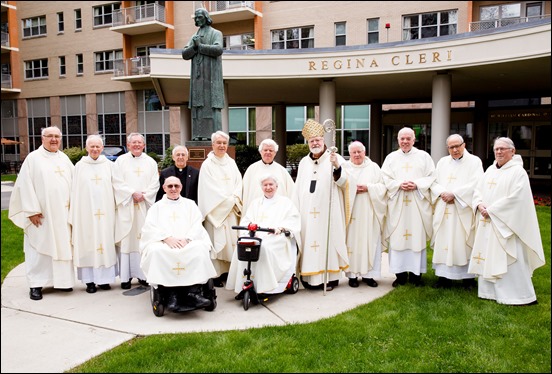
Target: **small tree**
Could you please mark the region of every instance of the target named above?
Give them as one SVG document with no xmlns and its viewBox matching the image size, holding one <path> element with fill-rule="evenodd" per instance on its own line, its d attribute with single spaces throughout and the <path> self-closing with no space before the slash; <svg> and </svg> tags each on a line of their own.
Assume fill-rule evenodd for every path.
<svg viewBox="0 0 552 374">
<path fill-rule="evenodd" d="M 160 170 L 164 169 L 170 166 L 174 165 L 174 161 L 172 157 L 172 152 L 174 148 L 174 146 L 171 146 L 165 150 L 165 155 L 162 161 L 160 163 L 159 161 L 159 166 Z"/>
<path fill-rule="evenodd" d="M 291 177 L 295 180 L 297 173 L 298 165 L 302 158 L 309 154 L 309 148 L 307 144 L 294 144 L 286 146 L 287 164 L 286 166 L 291 169 Z"/>
<path fill-rule="evenodd" d="M 87 155 L 87 153 L 86 149 L 83 149 L 79 147 L 71 147 L 63 150 L 63 151 L 69 158 L 73 164 L 76 164 L 82 157 Z"/>
<path fill-rule="evenodd" d="M 235 153 L 236 163 L 242 175 L 243 175 L 249 166 L 253 163 L 261 159 L 261 156 L 258 150 L 258 147 L 243 144 L 235 145 Z"/>
</svg>

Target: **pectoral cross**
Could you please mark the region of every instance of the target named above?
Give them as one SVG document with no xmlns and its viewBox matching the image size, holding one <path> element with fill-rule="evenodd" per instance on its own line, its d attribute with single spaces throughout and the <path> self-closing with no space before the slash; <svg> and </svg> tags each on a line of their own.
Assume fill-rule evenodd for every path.
<svg viewBox="0 0 552 374">
<path fill-rule="evenodd" d="M 317 212 L 315 207 L 314 209 L 313 207 L 313 211 L 309 212 L 309 214 L 313 214 L 313 218 L 315 219 L 317 218 L 316 215 L 321 213 L 319 212 Z"/>
<path fill-rule="evenodd" d="M 101 211 L 99 208 L 96 213 L 94 215 L 98 217 L 98 220 L 100 220 L 102 215 L 104 215 L 104 213 L 101 213 Z"/>
<path fill-rule="evenodd" d="M 494 178 L 492 179 L 488 182 L 487 182 L 489 185 L 489 189 L 492 189 L 494 186 L 495 185 L 498 183 L 494 182 Z"/>
<path fill-rule="evenodd" d="M 488 218 L 484 218 L 479 220 L 482 222 L 483 222 L 483 227 L 486 227 L 486 223 L 489 223 L 490 221 L 490 219 Z"/>
<path fill-rule="evenodd" d="M 402 236 L 405 236 L 407 241 L 408 240 L 410 239 L 408 237 L 413 235 L 408 233 L 408 229 L 407 229 L 405 234 Z"/>
<path fill-rule="evenodd" d="M 178 276 L 179 274 L 180 276 L 180 270 L 184 271 L 185 269 L 185 267 L 181 267 L 180 264 L 180 262 L 177 262 L 177 266 L 173 268 L 172 269 L 172 270 L 176 270 Z"/>
<path fill-rule="evenodd" d="M 60 175 L 58 176 L 62 176 L 62 174 L 63 174 L 65 170 L 60 169 L 60 167 L 58 166 L 56 171 L 54 172 L 57 173 Z"/>
<path fill-rule="evenodd" d="M 95 250 L 99 251 L 102 255 L 103 253 L 103 251 L 104 249 L 102 244 L 100 244 L 100 247 Z"/>
<path fill-rule="evenodd" d="M 406 169 L 407 174 L 408 173 L 410 168 L 411 168 L 413 167 L 408 164 L 410 163 L 407 163 L 401 168 Z"/>
<path fill-rule="evenodd" d="M 97 175 L 95 175 L 95 178 L 91 179 L 96 182 L 96 185 L 98 185 L 98 181 L 100 181 L 103 179 Z"/>
<path fill-rule="evenodd" d="M 448 180 L 449 185 L 451 183 L 451 179 L 452 181 L 453 179 L 455 179 L 453 180 L 458 179 L 452 175 L 449 175 Z"/>
<path fill-rule="evenodd" d="M 316 252 L 319 246 L 320 245 L 316 244 L 316 240 L 313 244 L 312 246 L 311 244 L 311 248 L 314 248 L 315 253 Z"/>
<path fill-rule="evenodd" d="M 141 167 L 139 167 L 134 171 L 138 176 L 139 178 L 140 176 L 140 174 L 144 172 L 139 168 Z"/>
<path fill-rule="evenodd" d="M 477 264 L 478 264 L 482 263 L 480 262 L 483 261 L 486 259 L 481 257 L 481 252 L 478 252 L 478 255 L 473 257 L 473 259 L 477 260 Z"/>
</svg>

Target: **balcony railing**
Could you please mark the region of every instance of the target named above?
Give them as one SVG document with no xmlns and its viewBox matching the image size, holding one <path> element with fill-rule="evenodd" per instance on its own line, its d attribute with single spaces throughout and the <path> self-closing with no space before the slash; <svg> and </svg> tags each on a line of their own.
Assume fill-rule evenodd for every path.
<svg viewBox="0 0 552 374">
<path fill-rule="evenodd" d="M 475 22 L 470 22 L 470 32 L 492 29 L 517 24 L 529 22 L 538 20 L 546 18 L 550 18 L 550 15 L 542 15 L 538 16 L 525 17 L 513 18 L 505 18 L 501 19 L 487 20 Z"/>
<path fill-rule="evenodd" d="M 10 46 L 9 39 L 9 33 L 5 32 L 1 32 L 1 46 L 4 47 L 8 47 Z"/>
<path fill-rule="evenodd" d="M 11 74 L 2 73 L 1 76 L 1 88 L 8 89 L 12 89 L 12 79 Z"/>
<path fill-rule="evenodd" d="M 156 21 L 164 23 L 166 19 L 165 10 L 165 6 L 156 3 L 154 4 L 148 4 L 120 9 L 114 12 L 113 13 L 113 27 L 128 25 L 144 22 Z"/>
<path fill-rule="evenodd" d="M 194 1 L 194 10 L 200 8 L 204 8 L 211 12 L 216 12 L 223 11 L 231 9 L 247 7 L 247 8 L 254 9 L 254 1 Z"/>
<path fill-rule="evenodd" d="M 150 58 L 146 56 L 139 56 L 126 59 L 114 60 L 114 77 L 136 76 L 149 75 L 151 68 L 150 62 Z"/>
</svg>

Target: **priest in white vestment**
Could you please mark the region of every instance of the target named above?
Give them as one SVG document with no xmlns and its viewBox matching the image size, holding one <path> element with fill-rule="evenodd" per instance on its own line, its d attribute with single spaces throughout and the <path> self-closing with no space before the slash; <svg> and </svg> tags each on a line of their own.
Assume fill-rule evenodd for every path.
<svg viewBox="0 0 552 374">
<path fill-rule="evenodd" d="M 349 267 L 345 275 L 349 278 L 349 287 L 359 287 L 358 276 L 370 287 L 377 287 L 378 283 L 373 278 L 381 278 L 382 240 L 382 234 L 387 205 L 387 190 L 384 184 L 380 167 L 367 156 L 365 147 L 360 141 L 354 141 L 348 146 L 350 159 L 341 165 L 348 180 L 348 186 L 345 207 L 347 234 L 347 249 L 349 257 Z"/>
<path fill-rule="evenodd" d="M 495 140 L 494 145 L 495 162 L 489 166 L 475 189 L 472 208 L 476 211 L 476 234 L 468 272 L 478 275 L 478 298 L 494 300 L 499 304 L 518 305 L 530 305 L 538 302 L 531 278 L 535 269 L 545 265 L 545 259 L 535 206 L 528 176 L 523 164 L 521 156 L 515 154 L 515 146 L 510 138 L 502 137 Z"/>
<path fill-rule="evenodd" d="M 426 152 L 415 147 L 415 132 L 410 128 L 404 127 L 398 133 L 398 141 L 399 149 L 388 154 L 382 166 L 383 179 L 388 191 L 388 204 L 384 234 L 384 245 L 388 248 L 390 272 L 395 273 L 397 277 L 393 283 L 393 287 L 406 284 L 407 281 L 417 286 L 423 285 L 422 274 L 427 272 L 427 257 L 426 246 L 432 235 L 432 209 L 430 193 L 430 188 L 435 178 L 434 173 L 435 165 L 430 155 Z"/>
<path fill-rule="evenodd" d="M 75 281 L 71 241 L 71 230 L 68 220 L 72 180 L 74 171 L 74 166 L 66 154 L 61 151 L 62 134 L 59 128 L 55 126 L 43 128 L 41 133 L 42 145 L 26 157 L 21 167 L 10 198 L 8 218 L 24 232 L 23 248 L 25 253 L 25 266 L 27 281 L 30 288 L 30 297 L 33 301 L 42 299 L 42 287 L 53 287 L 65 291 L 71 291 Z"/>
<path fill-rule="evenodd" d="M 325 131 L 323 125 L 309 118 L 305 124 L 302 133 L 309 145 L 310 153 L 301 160 L 299 164 L 293 201 L 301 214 L 301 242 L 298 263 L 301 280 L 304 287 L 331 290 L 336 286 L 349 265 L 346 243 L 345 230 L 344 195 L 343 190 L 347 188 L 347 182 L 345 177 L 341 175 L 342 169 L 340 165 L 346 160 L 335 152 L 330 152 L 324 144 L 324 135 Z"/>
<path fill-rule="evenodd" d="M 213 257 L 213 263 L 217 272 L 215 287 L 222 287 L 227 275 L 238 238 L 237 231 L 230 227 L 238 225 L 242 210 L 242 176 L 235 161 L 227 153 L 229 138 L 228 134 L 218 131 L 212 134 L 212 150 L 202 164 L 200 169 L 198 191 L 198 205 L 204 218 L 204 226 L 209 234 L 214 248 Z"/>
<path fill-rule="evenodd" d="M 258 261 L 251 263 L 251 278 L 254 282 L 256 293 L 274 294 L 283 292 L 296 267 L 297 251 L 296 239 L 300 237 L 301 220 L 299 212 L 290 198 L 278 194 L 279 184 L 277 177 L 271 174 L 258 177 L 263 195 L 252 201 L 247 211 L 241 220 L 240 225 L 245 227 L 252 222 L 263 228 L 275 228 L 275 234 L 258 231 L 255 236 L 262 239 Z M 243 284 L 247 278 L 243 270 L 247 268 L 247 261 L 239 261 L 236 249 L 233 255 L 228 277 L 226 288 L 240 294 Z M 249 231 L 239 232 L 242 237 L 248 236 Z"/>
<path fill-rule="evenodd" d="M 216 276 L 216 272 L 212 263 L 210 254 L 213 249 L 209 236 L 202 224 L 202 215 L 194 201 L 180 196 L 182 185 L 178 177 L 170 176 L 164 182 L 165 195 L 148 210 L 147 217 L 142 229 L 140 244 L 141 256 L 141 267 L 152 287 L 160 285 L 167 287 L 175 287 L 207 284 L 208 280 Z"/>
<path fill-rule="evenodd" d="M 247 212 L 248 205 L 255 199 L 263 196 L 263 192 L 261 188 L 260 178 L 268 174 L 275 176 L 279 181 L 279 185 L 277 190 L 277 194 L 285 196 L 291 199 L 293 196 L 293 192 L 295 185 L 290 173 L 284 167 L 274 160 L 279 148 L 278 144 L 273 139 L 264 139 L 259 145 L 259 152 L 262 159 L 250 165 L 247 169 L 243 177 L 243 211 Z"/>
<path fill-rule="evenodd" d="M 117 255 L 115 245 L 115 199 L 113 189 L 113 181 L 116 177 L 113 172 L 114 168 L 114 163 L 101 154 L 104 147 L 102 138 L 98 135 L 89 135 L 86 141 L 86 149 L 89 154 L 76 163 L 71 193 L 71 204 L 69 212 L 69 222 L 72 226 L 72 239 L 74 264 L 77 268 L 77 278 L 87 285 L 86 292 L 95 293 L 97 289 L 96 284 L 103 290 L 107 290 L 111 288 L 110 284 L 115 282 L 118 272 Z"/>
<path fill-rule="evenodd" d="M 442 157 L 437 163 L 435 173 L 436 178 L 430 189 L 434 209 L 433 222 L 433 233 L 431 244 L 433 251 L 432 265 L 438 278 L 433 288 L 447 288 L 452 286 L 454 280 L 461 280 L 465 288 L 470 289 L 475 286 L 475 275 L 468 272 L 469 261 L 471 256 L 475 231 L 475 216 L 471 208 L 474 189 L 483 174 L 483 168 L 480 158 L 469 153 L 466 149 L 464 140 L 460 134 L 453 134 L 448 137 L 446 141 L 449 156 Z"/>
<path fill-rule="evenodd" d="M 115 242 L 119 245 L 119 273 L 122 289 L 130 289 L 132 279 L 136 277 L 141 285 L 147 286 L 145 276 L 140 267 L 140 259 L 139 243 L 141 231 L 148 210 L 154 203 L 159 187 L 159 175 L 157 162 L 144 152 L 146 142 L 142 134 L 132 133 L 127 136 L 127 147 L 130 151 L 115 160 L 115 173 L 121 181 L 114 184 L 114 188 L 117 207 L 116 220 Z"/>
</svg>

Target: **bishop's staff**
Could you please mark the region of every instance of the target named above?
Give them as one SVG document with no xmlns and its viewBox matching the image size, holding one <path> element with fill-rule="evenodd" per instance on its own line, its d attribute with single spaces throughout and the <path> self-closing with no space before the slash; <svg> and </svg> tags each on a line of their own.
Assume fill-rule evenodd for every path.
<svg viewBox="0 0 552 374">
<path fill-rule="evenodd" d="M 330 236 L 331 226 L 332 203 L 333 193 L 333 182 L 334 184 L 333 175 L 333 165 L 330 162 L 331 166 L 330 173 L 331 171 L 330 186 L 330 195 L 329 202 L 328 221 L 327 236 L 326 249 L 325 266 L 323 295 L 325 296 L 329 277 L 328 276 Z M 335 146 L 336 142 L 336 132 L 335 123 L 332 119 L 328 119 L 323 122 L 324 131 L 332 134 L 332 140 L 331 145 L 329 149 L 332 154 L 337 152 L 338 148 Z"/>
</svg>

